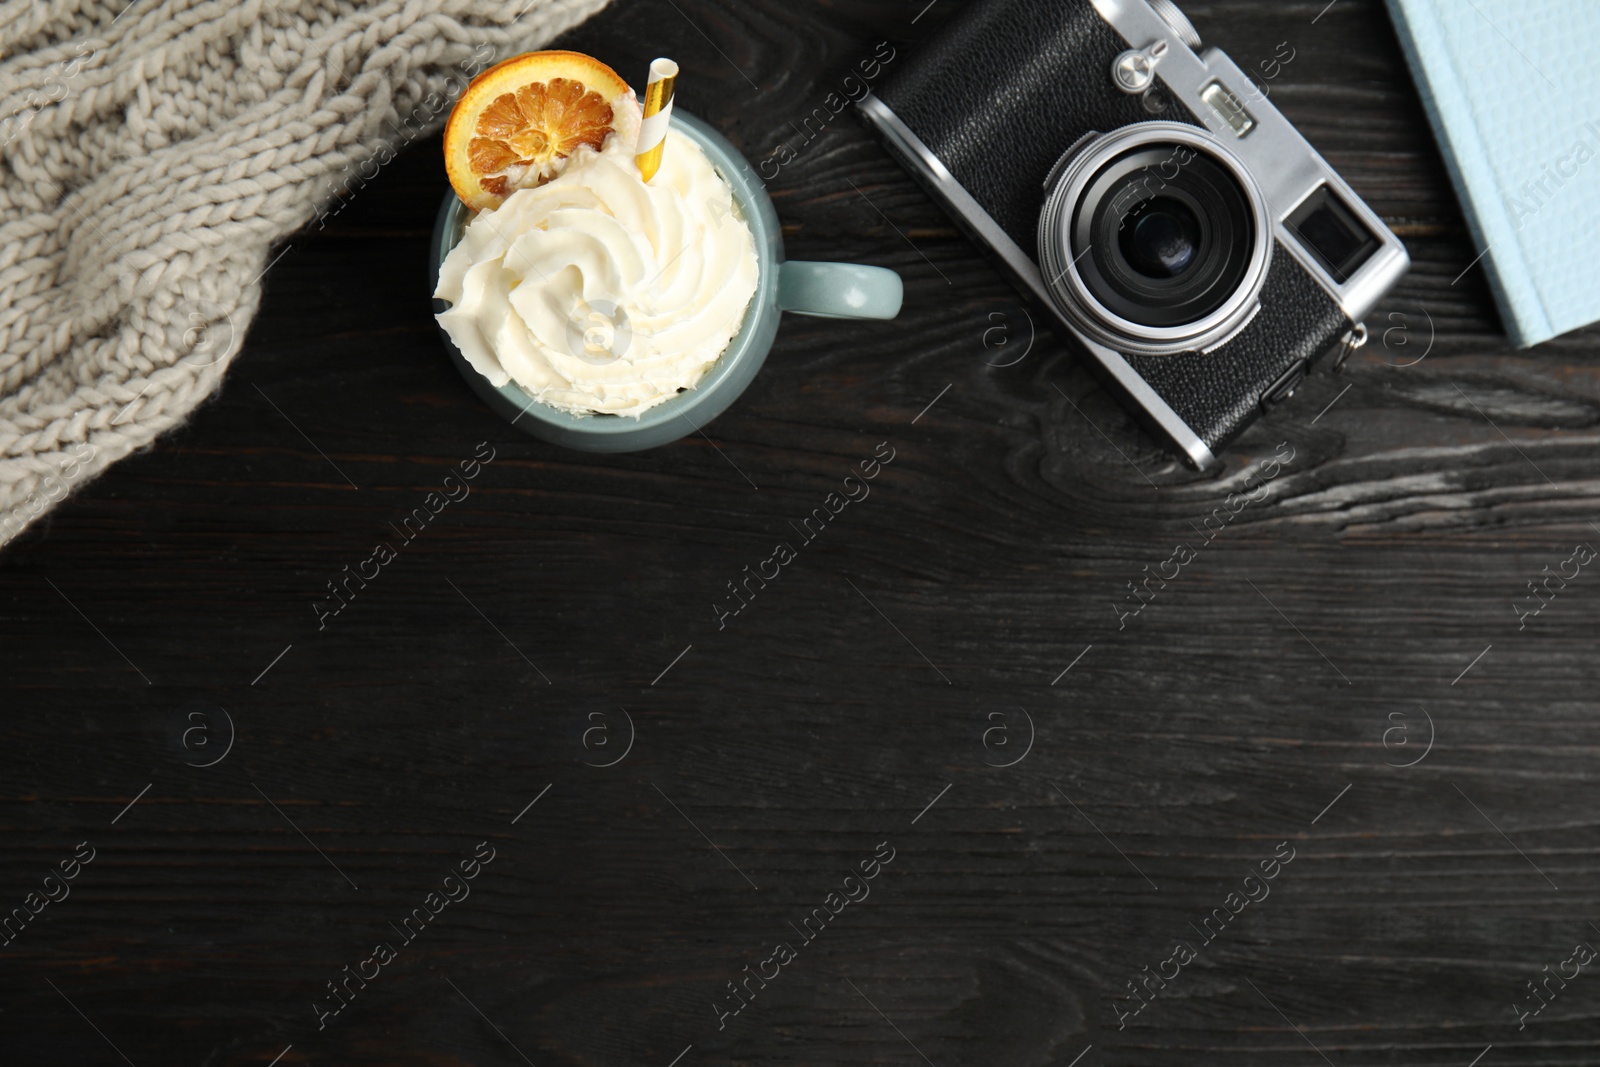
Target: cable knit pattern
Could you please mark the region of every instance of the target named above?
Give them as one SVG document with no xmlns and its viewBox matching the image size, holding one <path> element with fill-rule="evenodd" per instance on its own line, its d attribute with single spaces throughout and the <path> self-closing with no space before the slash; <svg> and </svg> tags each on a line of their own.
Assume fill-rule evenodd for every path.
<svg viewBox="0 0 1600 1067">
<path fill-rule="evenodd" d="M 0 544 L 4 544 L 81 482 L 183 420 L 218 385 L 256 312 L 272 247 L 368 180 L 397 143 L 439 127 L 470 75 L 503 58 L 540 45 L 605 6 L 605 0 L 66 0 L 0 0 Z"/>
</svg>

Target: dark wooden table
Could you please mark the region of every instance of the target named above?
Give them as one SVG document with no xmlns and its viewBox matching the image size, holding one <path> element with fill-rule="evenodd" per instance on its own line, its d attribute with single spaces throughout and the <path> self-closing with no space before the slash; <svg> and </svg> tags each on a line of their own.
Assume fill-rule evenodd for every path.
<svg viewBox="0 0 1600 1067">
<path fill-rule="evenodd" d="M 1595 626 L 1600 580 L 1576 546 L 1600 544 L 1600 330 L 1519 352 L 1508 346 L 1393 33 L 1378 1 L 1236 2 L 1186 5 L 1205 35 L 1251 67 L 1292 45 L 1271 97 L 1409 243 L 1417 266 L 1374 318 L 1375 340 L 1336 377 L 1326 367 L 1201 476 L 1165 457 L 1052 335 L 1032 339 L 1020 299 L 848 114 L 807 144 L 793 127 L 886 38 L 905 53 L 957 3 L 768 0 L 621 0 L 566 41 L 637 75 L 657 53 L 684 63 L 680 104 L 719 123 L 753 160 L 795 146 L 772 186 L 792 258 L 856 258 L 902 271 L 908 296 L 899 322 L 870 325 L 790 318 L 760 380 L 702 436 L 633 457 L 580 456 L 522 437 L 478 404 L 446 359 L 426 304 L 425 244 L 444 185 L 437 138 L 415 145 L 272 267 L 263 308 L 225 388 L 182 429 L 93 482 L 0 557 L 0 661 L 5 669 L 0 908 L 60 895 L 0 948 L 0 1063 L 15 1064 L 702 1065 L 1591 1064 L 1600 1054 L 1600 980 L 1573 960 L 1576 943 L 1600 944 Z M 894 456 L 860 499 L 806 544 L 793 527 L 879 449 Z M 494 457 L 412 542 L 392 529 L 483 443 Z M 398 556 L 320 630 L 313 605 L 384 541 Z M 783 540 L 798 557 L 719 630 L 715 605 Z M 1183 543 L 1195 557 L 1119 630 L 1129 588 Z M 1292 453 L 1257 504 L 1203 525 L 1284 442 Z M 1534 617 L 1528 583 L 1578 569 Z"/>
</svg>

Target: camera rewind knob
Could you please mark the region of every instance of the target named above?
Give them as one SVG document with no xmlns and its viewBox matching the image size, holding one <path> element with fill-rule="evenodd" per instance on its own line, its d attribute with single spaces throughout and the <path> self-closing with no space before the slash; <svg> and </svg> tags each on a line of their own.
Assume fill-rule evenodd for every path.
<svg viewBox="0 0 1600 1067">
<path fill-rule="evenodd" d="M 1339 374 L 1350 357 L 1367 343 L 1369 336 L 1367 325 L 1363 322 L 1357 324 L 1343 335 L 1340 342 L 1339 349 L 1331 368 L 1332 374 Z"/>
<path fill-rule="evenodd" d="M 1148 0 L 1150 6 L 1173 31 L 1182 42 L 1193 51 L 1199 52 L 1202 45 L 1201 38 L 1193 25 L 1172 0 Z"/>
</svg>

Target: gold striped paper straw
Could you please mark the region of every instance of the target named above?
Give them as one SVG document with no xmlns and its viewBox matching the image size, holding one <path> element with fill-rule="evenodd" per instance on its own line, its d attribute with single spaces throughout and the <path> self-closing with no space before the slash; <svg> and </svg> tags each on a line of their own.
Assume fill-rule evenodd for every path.
<svg viewBox="0 0 1600 1067">
<path fill-rule="evenodd" d="M 660 167 L 673 104 L 675 80 L 679 70 L 678 64 L 668 58 L 657 58 L 651 63 L 643 110 L 643 119 L 637 144 L 636 163 L 645 182 L 650 181 Z"/>
</svg>

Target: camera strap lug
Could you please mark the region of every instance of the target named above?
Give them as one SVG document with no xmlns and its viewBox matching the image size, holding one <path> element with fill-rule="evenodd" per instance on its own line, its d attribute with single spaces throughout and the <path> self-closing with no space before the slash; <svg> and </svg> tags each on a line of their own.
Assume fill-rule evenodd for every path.
<svg viewBox="0 0 1600 1067">
<path fill-rule="evenodd" d="M 1345 333 L 1341 339 L 1338 353 L 1331 367 L 1331 373 L 1336 374 L 1340 373 L 1350 356 L 1368 342 L 1369 333 L 1365 323 L 1361 322 Z"/>
</svg>

